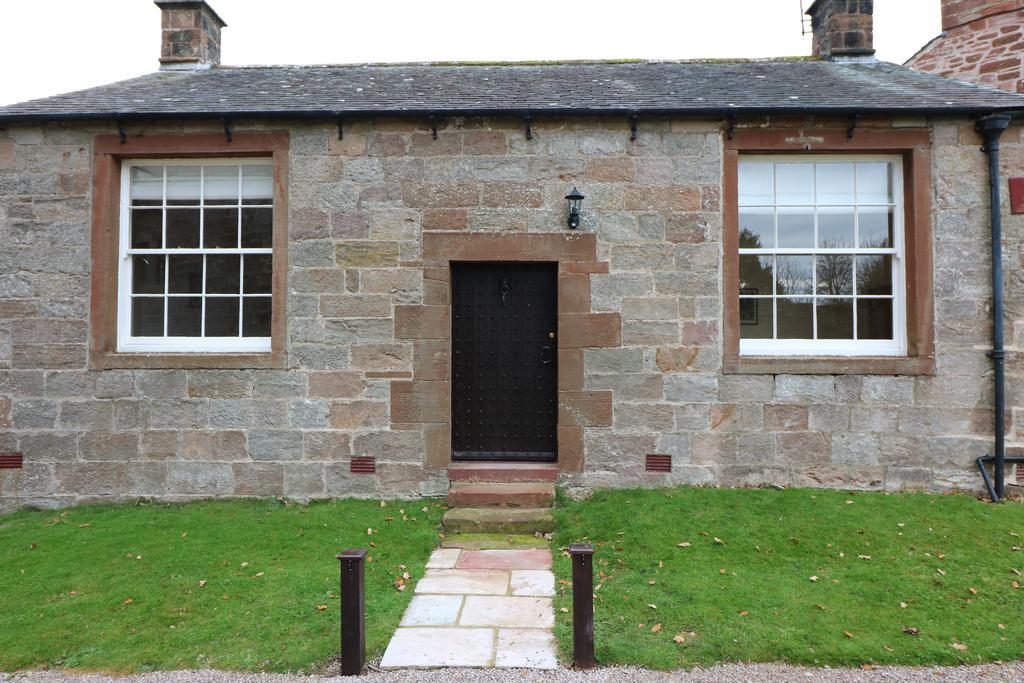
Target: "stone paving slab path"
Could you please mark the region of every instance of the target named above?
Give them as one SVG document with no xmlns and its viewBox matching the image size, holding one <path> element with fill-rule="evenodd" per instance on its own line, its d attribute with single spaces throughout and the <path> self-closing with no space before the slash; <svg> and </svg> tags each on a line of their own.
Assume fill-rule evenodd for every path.
<svg viewBox="0 0 1024 683">
<path fill-rule="evenodd" d="M 449 548 L 433 551 L 424 576 L 416 585 L 414 596 L 386 650 L 379 666 L 383 669 L 454 667 L 555 669 L 558 665 L 553 634 L 554 614 L 552 600 L 554 593 L 551 551 L 546 548 L 479 550 Z"/>
</svg>

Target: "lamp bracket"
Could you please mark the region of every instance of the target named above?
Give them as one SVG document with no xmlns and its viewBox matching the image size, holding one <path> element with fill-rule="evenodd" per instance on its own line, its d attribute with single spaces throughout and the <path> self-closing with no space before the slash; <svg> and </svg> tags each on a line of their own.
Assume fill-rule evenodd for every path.
<svg viewBox="0 0 1024 683">
<path fill-rule="evenodd" d="M 438 139 L 437 122 L 436 116 L 432 115 L 430 117 L 430 124 L 432 136 L 432 139 L 436 140 Z"/>
<path fill-rule="evenodd" d="M 854 132 L 860 120 L 861 116 L 859 113 L 855 113 L 850 116 L 849 125 L 846 132 L 846 136 L 847 140 L 852 140 L 854 136 Z"/>
<path fill-rule="evenodd" d="M 525 137 L 528 141 L 533 139 L 532 124 L 532 116 L 524 116 L 525 128 Z"/>
<path fill-rule="evenodd" d="M 639 118 L 637 114 L 630 115 L 630 141 L 637 141 L 638 125 L 638 120 Z"/>
<path fill-rule="evenodd" d="M 232 123 L 230 119 L 226 117 L 222 117 L 222 121 L 227 142 L 230 143 L 232 142 Z"/>
<path fill-rule="evenodd" d="M 727 123 L 726 134 L 728 140 L 733 140 L 734 134 L 736 123 L 736 119 L 734 115 L 730 115 L 727 119 Z"/>
</svg>

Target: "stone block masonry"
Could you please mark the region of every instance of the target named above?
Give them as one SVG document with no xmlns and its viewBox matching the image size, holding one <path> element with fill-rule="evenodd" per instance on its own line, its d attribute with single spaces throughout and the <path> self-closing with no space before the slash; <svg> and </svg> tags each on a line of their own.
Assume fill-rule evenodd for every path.
<svg viewBox="0 0 1024 683">
<path fill-rule="evenodd" d="M 334 123 L 236 123 L 236 132 L 268 130 L 289 132 L 287 339 L 282 368 L 216 367 L 200 358 L 194 367 L 96 370 L 89 368 L 92 136 L 117 132 L 105 125 L 13 126 L 0 132 L 0 452 L 24 452 L 24 468 L 0 471 L 0 510 L 144 497 L 178 501 L 213 496 L 283 496 L 306 499 L 340 496 L 437 497 L 448 490 L 448 261 L 493 257 L 559 261 L 559 481 L 572 488 L 683 484 L 835 486 L 857 488 L 979 489 L 972 460 L 988 451 L 991 437 L 991 385 L 984 351 L 989 327 L 985 167 L 974 131 L 959 122 L 862 120 L 857 129 L 917 126 L 929 130 L 934 150 L 935 375 L 728 374 L 723 371 L 722 266 L 723 133 L 719 122 L 642 118 L 635 142 L 625 118 L 537 119 L 528 141 L 518 120 L 442 120 L 436 141 L 422 120 L 348 121 L 342 140 Z M 1024 440 L 1023 366 L 1013 345 L 1008 363 L 1012 440 Z M 1008 259 L 1007 308 L 1016 346 L 1024 336 L 1022 265 Z M 223 134 L 218 124 L 152 124 L 131 134 Z M 1024 146 L 1016 126 L 1003 139 L 1004 160 L 1010 173 L 1024 171 Z M 567 233 L 565 195 L 574 184 L 586 194 L 579 233 Z M 1008 256 L 1024 246 L 1024 222 L 1005 212 Z M 796 120 L 739 124 L 845 129 L 846 121 Z M 647 454 L 672 455 L 671 473 L 645 472 Z M 375 474 L 353 474 L 349 462 L 358 455 L 376 458 Z"/>
</svg>

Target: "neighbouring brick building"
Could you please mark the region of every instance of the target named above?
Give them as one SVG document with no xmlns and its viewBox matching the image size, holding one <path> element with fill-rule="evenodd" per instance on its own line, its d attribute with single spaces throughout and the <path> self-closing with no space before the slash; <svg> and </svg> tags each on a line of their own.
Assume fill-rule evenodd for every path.
<svg viewBox="0 0 1024 683">
<path fill-rule="evenodd" d="M 870 0 L 818 0 L 812 7 L 816 55 L 810 59 L 721 62 L 265 67 L 219 66 L 221 20 L 205 2 L 164 0 L 161 72 L 113 85 L 0 108 L 0 454 L 11 455 L 0 475 L 0 510 L 145 496 L 170 500 L 209 496 L 444 495 L 451 458 L 556 460 L 559 481 L 570 488 L 687 483 L 981 490 L 974 459 L 992 451 L 994 425 L 989 184 L 977 120 L 1024 109 L 1024 97 L 873 61 Z M 1016 351 L 1024 333 L 1024 223 L 1006 207 L 1004 219 L 1008 440 L 1024 442 L 1024 366 Z M 1021 126 L 1012 122 L 1001 138 L 1005 165 L 1022 168 Z M 568 226 L 572 188 L 584 194 L 575 230 Z"/>
<path fill-rule="evenodd" d="M 941 0 L 942 18 L 942 33 L 927 44 L 905 64 L 911 68 L 934 73 L 946 77 L 979 83 L 1019 93 L 1024 91 L 1024 0 Z"/>
</svg>

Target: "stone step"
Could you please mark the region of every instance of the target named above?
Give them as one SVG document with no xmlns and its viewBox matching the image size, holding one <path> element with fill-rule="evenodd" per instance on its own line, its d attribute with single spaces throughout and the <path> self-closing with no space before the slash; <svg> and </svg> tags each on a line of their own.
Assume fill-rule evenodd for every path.
<svg viewBox="0 0 1024 683">
<path fill-rule="evenodd" d="M 555 482 L 558 471 L 557 465 L 552 463 L 490 462 L 457 462 L 451 464 L 448 469 L 449 479 L 453 482 Z"/>
<path fill-rule="evenodd" d="M 553 504 L 555 496 L 554 484 L 549 482 L 515 482 L 511 483 L 501 482 L 467 483 L 457 482 L 451 485 L 448 495 L 448 506 L 453 507 L 490 507 L 513 508 L 536 508 L 549 507 Z"/>
<path fill-rule="evenodd" d="M 464 508 L 449 509 L 443 516 L 443 525 L 447 533 L 495 533 L 518 534 L 547 533 L 554 531 L 554 519 L 550 509 L 538 508 Z"/>
<path fill-rule="evenodd" d="M 519 534 L 459 533 L 444 537 L 441 541 L 441 548 L 448 549 L 482 550 L 491 549 L 549 548 L 551 544 L 547 540 L 530 535 Z"/>
</svg>

